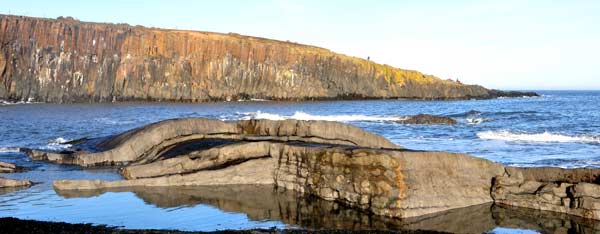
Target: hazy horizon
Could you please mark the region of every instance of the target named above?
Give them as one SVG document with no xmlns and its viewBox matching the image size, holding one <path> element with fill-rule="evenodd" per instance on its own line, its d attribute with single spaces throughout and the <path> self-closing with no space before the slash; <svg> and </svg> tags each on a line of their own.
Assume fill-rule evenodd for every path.
<svg viewBox="0 0 600 234">
<path fill-rule="evenodd" d="M 387 1 L 370 4 L 356 1 L 330 2 L 306 1 L 258 1 L 254 2 L 234 1 L 209 2 L 179 1 L 184 4 L 163 4 L 159 1 L 130 2 L 108 1 L 97 2 L 57 1 L 52 2 L 3 0 L 0 13 L 35 17 L 56 18 L 60 16 L 70 16 L 83 21 L 110 23 L 125 23 L 159 28 L 234 33 L 318 46 L 343 54 L 370 59 L 375 62 L 434 75 L 444 79 L 460 79 L 463 83 L 478 84 L 489 88 L 513 90 L 600 90 L 600 62 L 595 55 L 600 54 L 600 30 L 594 24 L 600 17 L 593 14 L 600 9 L 600 4 L 592 1 L 565 2 L 551 1 L 463 1 L 451 3 L 440 1 L 427 1 L 416 3 L 402 3 Z"/>
</svg>

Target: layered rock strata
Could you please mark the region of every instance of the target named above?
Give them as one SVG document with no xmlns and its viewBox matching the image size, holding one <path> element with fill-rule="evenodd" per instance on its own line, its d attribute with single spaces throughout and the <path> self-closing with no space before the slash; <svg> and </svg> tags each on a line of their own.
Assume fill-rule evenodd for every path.
<svg viewBox="0 0 600 234">
<path fill-rule="evenodd" d="M 31 158 L 84 166 L 122 165 L 120 172 L 126 180 L 109 181 L 93 180 L 63 180 L 53 182 L 57 191 L 86 190 L 103 190 L 145 187 L 220 185 L 271 185 L 315 196 L 325 200 L 334 201 L 365 210 L 381 216 L 401 218 L 414 217 L 464 207 L 492 202 L 498 204 L 565 213 L 592 219 L 600 219 L 600 204 L 597 200 L 600 196 L 600 185 L 596 184 L 600 177 L 600 169 L 522 168 L 507 167 L 482 159 L 463 154 L 440 152 L 413 151 L 394 144 L 382 137 L 364 131 L 356 127 L 334 122 L 287 120 L 283 121 L 251 120 L 229 122 L 197 118 L 162 121 L 99 140 L 91 140 L 101 152 L 87 152 L 81 149 L 70 152 L 45 152 L 28 150 Z M 77 147 L 88 143 L 83 140 L 73 145 Z"/>
<path fill-rule="evenodd" d="M 51 19 L 4 15 L 0 15 L 0 99 L 19 101 L 65 102 L 97 102 L 135 100 L 166 101 L 217 101 L 255 98 L 277 100 L 352 99 L 387 98 L 448 99 L 491 98 L 502 96 L 535 96 L 535 93 L 505 92 L 441 79 L 415 71 L 400 69 L 358 58 L 335 53 L 323 48 L 230 33 L 226 34 L 206 32 L 149 28 L 124 24 L 109 24 L 81 22 L 70 18 Z"/>
<path fill-rule="evenodd" d="M 388 217 L 412 217 L 445 210 L 490 202 L 490 178 L 504 173 L 504 167 L 486 160 L 459 154 L 440 152 L 424 152 L 407 150 L 390 142 L 384 138 L 364 131 L 356 127 L 334 122 L 286 120 L 282 121 L 258 120 L 227 122 L 215 120 L 190 118 L 162 121 L 107 138 L 96 145 L 106 151 L 91 153 L 80 151 L 73 153 L 41 153 L 37 151 L 29 151 L 32 158 L 51 160 L 58 163 L 76 164 L 85 166 L 118 164 L 125 166 L 121 171 L 126 180 L 116 181 L 55 181 L 54 185 L 57 190 L 79 190 L 150 186 L 176 186 L 242 184 L 273 184 L 279 187 L 314 195 L 323 199 L 340 202 Z"/>
<path fill-rule="evenodd" d="M 573 169 L 551 168 L 518 168 L 506 167 L 506 174 L 494 178 L 491 195 L 496 203 L 508 205 L 570 214 L 586 218 L 600 220 L 600 185 L 597 184 L 600 177 L 600 169 Z"/>
</svg>

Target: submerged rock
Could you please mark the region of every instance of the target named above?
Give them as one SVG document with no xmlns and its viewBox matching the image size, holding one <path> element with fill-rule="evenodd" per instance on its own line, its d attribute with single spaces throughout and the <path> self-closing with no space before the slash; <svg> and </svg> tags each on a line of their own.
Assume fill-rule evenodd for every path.
<svg viewBox="0 0 600 234">
<path fill-rule="evenodd" d="M 121 24 L 88 23 L 70 19 L 52 19 L 5 15 L 0 15 L 0 85 L 0 98 L 15 101 L 70 102 L 104 102 L 134 100 L 149 101 L 181 101 L 185 102 L 247 100 L 252 99 L 287 100 L 402 98 L 436 100 L 487 98 L 503 96 L 522 96 L 537 95 L 532 93 L 508 93 L 441 79 L 415 71 L 401 69 L 375 63 L 369 60 L 338 54 L 326 49 L 313 46 L 241 35 L 151 28 Z"/>
<path fill-rule="evenodd" d="M 449 117 L 440 116 L 425 114 L 417 114 L 419 115 L 410 116 L 406 117 L 406 119 L 394 121 L 401 124 L 455 124 L 459 123 L 454 119 Z"/>
</svg>

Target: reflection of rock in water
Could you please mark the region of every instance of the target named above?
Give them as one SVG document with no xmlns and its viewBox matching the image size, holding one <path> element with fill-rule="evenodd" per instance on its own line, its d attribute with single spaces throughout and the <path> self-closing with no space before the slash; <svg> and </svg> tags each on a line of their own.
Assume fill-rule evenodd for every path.
<svg viewBox="0 0 600 234">
<path fill-rule="evenodd" d="M 58 191 L 60 195 L 66 197 L 84 197 L 95 196 L 105 192 L 118 192 L 131 191 L 146 202 L 164 208 L 202 204 L 214 206 L 225 212 L 246 213 L 251 220 L 270 220 L 281 221 L 287 224 L 307 228 L 322 229 L 348 229 L 352 230 L 363 229 L 412 229 L 433 230 L 455 232 L 482 232 L 494 228 L 494 223 L 489 212 L 489 204 L 463 209 L 457 209 L 437 214 L 401 220 L 373 215 L 332 202 L 310 197 L 305 197 L 295 192 L 278 190 L 269 185 L 240 185 L 238 186 L 207 186 L 185 187 L 127 188 L 121 189 L 76 191 L 78 190 Z"/>
<path fill-rule="evenodd" d="M 27 186 L 19 186 L 17 187 L 0 187 L 0 195 L 9 193 L 20 190 L 28 188 Z"/>
<path fill-rule="evenodd" d="M 576 216 L 560 213 L 545 211 L 541 211 L 534 209 L 512 207 L 501 205 L 494 205 L 491 210 L 491 214 L 497 225 L 502 227 L 538 230 L 544 233 L 600 233 L 600 222 L 596 220 L 586 219 Z"/>
<path fill-rule="evenodd" d="M 482 233 L 498 227 L 514 228 L 538 230 L 544 233 L 593 233 L 600 230 L 600 222 L 552 212 L 542 212 L 535 210 L 519 208 L 506 208 L 495 205 L 485 204 L 401 220 L 373 215 L 332 202 L 314 198 L 302 196 L 296 192 L 277 190 L 270 185 L 240 185 L 236 186 L 205 186 L 183 187 L 130 188 L 103 190 L 91 190 L 79 191 L 75 190 L 59 191 L 60 195 L 66 197 L 83 197 L 96 196 L 106 192 L 122 192 L 131 191 L 147 203 L 163 208 L 186 206 L 193 206 L 199 204 L 214 206 L 226 212 L 246 213 L 251 220 L 268 220 L 281 221 L 287 224 L 312 229 L 336 229 L 363 230 L 367 229 L 390 230 L 408 229 L 413 230 L 431 230 L 455 233 Z"/>
</svg>

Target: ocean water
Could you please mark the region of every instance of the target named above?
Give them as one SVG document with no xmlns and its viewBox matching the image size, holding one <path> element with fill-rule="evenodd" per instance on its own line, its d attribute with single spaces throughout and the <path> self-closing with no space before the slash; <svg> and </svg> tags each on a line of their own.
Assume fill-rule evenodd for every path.
<svg viewBox="0 0 600 234">
<path fill-rule="evenodd" d="M 252 119 L 289 119 L 341 121 L 387 137 L 395 143 L 411 149 L 463 152 L 507 165 L 520 166 L 600 167 L 600 91 L 540 91 L 541 97 L 456 101 L 417 101 L 395 100 L 299 102 L 243 101 L 195 104 L 157 103 L 60 104 L 28 103 L 12 104 L 0 101 L 0 161 L 12 162 L 33 169 L 27 172 L 1 175 L 12 178 L 27 178 L 40 183 L 28 189 L 13 191 L 0 191 L 0 215 L 31 219 L 104 224 L 129 228 L 165 228 L 189 230 L 213 230 L 230 228 L 279 227 L 328 227 L 316 225 L 299 222 L 291 222 L 286 218 L 263 215 L 254 217 L 243 209 L 227 210 L 204 199 L 191 199 L 187 195 L 180 199 L 190 202 L 170 202 L 171 206 L 158 205 L 140 195 L 141 191 L 112 191 L 91 195 L 73 194 L 66 196 L 53 192 L 51 181 L 58 179 L 121 179 L 114 169 L 83 170 L 77 167 L 62 166 L 30 161 L 16 149 L 22 147 L 59 150 L 68 146 L 59 143 L 78 138 L 110 135 L 164 119 L 190 117 L 204 117 L 225 120 Z M 455 118 L 460 122 L 456 125 L 404 125 L 393 122 L 418 113 L 441 115 Z M 497 233 L 511 233 L 511 229 L 497 227 Z M 270 213 L 271 208 L 264 208 L 263 212 Z M 389 228 L 403 226 L 386 224 Z M 205 195 L 190 196 L 197 198 Z"/>
</svg>

